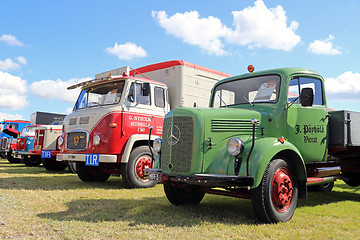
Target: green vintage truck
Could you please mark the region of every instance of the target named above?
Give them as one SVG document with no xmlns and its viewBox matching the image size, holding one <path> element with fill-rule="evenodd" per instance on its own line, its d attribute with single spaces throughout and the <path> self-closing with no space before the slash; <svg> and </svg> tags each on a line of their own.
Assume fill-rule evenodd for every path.
<svg viewBox="0 0 360 240">
<path fill-rule="evenodd" d="M 155 140 L 153 147 L 158 154 L 153 168 L 148 169 L 145 174 L 151 179 L 163 183 L 166 196 L 173 205 L 199 204 L 206 193 L 251 199 L 256 216 L 263 222 L 273 223 L 291 220 L 296 208 L 298 198 L 306 198 L 308 186 L 312 185 L 323 191 L 331 191 L 334 180 L 341 179 L 351 186 L 360 186 L 360 113 L 347 111 L 330 111 L 327 106 L 323 76 L 314 71 L 300 68 L 283 68 L 245 74 L 228 78 L 218 82 L 212 89 L 210 107 L 206 109 L 198 109 L 181 107 L 173 110 L 165 116 L 162 139 Z"/>
</svg>

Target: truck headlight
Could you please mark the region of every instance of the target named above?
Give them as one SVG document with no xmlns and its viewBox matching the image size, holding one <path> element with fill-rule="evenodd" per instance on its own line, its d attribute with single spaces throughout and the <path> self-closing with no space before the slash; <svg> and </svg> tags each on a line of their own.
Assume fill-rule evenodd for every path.
<svg viewBox="0 0 360 240">
<path fill-rule="evenodd" d="M 96 135 L 95 135 L 93 138 L 93 145 L 99 145 L 100 143 L 100 139 L 101 141 L 100 136 Z"/>
<path fill-rule="evenodd" d="M 235 156 L 235 157 L 242 153 L 244 149 L 244 144 L 242 140 L 236 137 L 232 137 L 232 138 L 228 140 L 227 147 L 227 149 L 230 155 Z"/>
<path fill-rule="evenodd" d="M 64 140 L 62 136 L 61 135 L 58 139 L 58 145 L 59 147 L 63 145 L 62 144 L 64 143 Z"/>
<path fill-rule="evenodd" d="M 162 140 L 160 138 L 156 138 L 153 143 L 153 148 L 156 153 L 160 153 L 161 149 L 161 144 Z"/>
</svg>

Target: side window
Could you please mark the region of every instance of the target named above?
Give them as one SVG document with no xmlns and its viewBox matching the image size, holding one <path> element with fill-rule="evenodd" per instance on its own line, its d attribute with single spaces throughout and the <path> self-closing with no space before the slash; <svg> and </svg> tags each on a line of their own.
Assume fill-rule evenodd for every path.
<svg viewBox="0 0 360 240">
<path fill-rule="evenodd" d="M 323 105 L 322 89 L 322 85 L 320 80 L 318 79 L 302 77 L 300 77 L 300 92 L 302 88 L 312 88 L 314 93 L 314 100 L 313 105 Z"/>
<path fill-rule="evenodd" d="M 159 87 L 155 87 L 154 91 L 155 95 L 155 105 L 156 107 L 160 107 L 164 108 L 165 106 L 165 93 L 164 89 Z"/>
<path fill-rule="evenodd" d="M 143 84 L 139 83 L 132 83 L 132 85 L 131 85 L 128 97 L 128 100 L 131 102 L 138 103 L 136 104 L 150 105 L 150 92 L 146 97 L 144 94 Z"/>
<path fill-rule="evenodd" d="M 291 80 L 289 84 L 288 95 L 288 102 L 300 103 L 299 96 L 300 96 L 299 89 L 299 83 L 298 78 L 295 78 Z"/>
<path fill-rule="evenodd" d="M 301 78 L 295 78 L 291 80 L 289 84 L 288 97 L 288 102 L 300 103 L 300 98 L 299 100 L 300 93 L 303 88 L 312 88 L 314 93 L 314 100 L 313 105 L 323 105 L 322 89 L 322 85 L 320 80 L 318 79 L 303 77 L 299 77 Z"/>
</svg>

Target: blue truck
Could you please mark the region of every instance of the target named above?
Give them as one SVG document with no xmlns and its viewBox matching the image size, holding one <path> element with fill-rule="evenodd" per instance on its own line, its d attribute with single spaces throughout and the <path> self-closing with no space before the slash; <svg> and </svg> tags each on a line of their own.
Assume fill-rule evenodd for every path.
<svg viewBox="0 0 360 240">
<path fill-rule="evenodd" d="M 16 139 L 19 134 L 23 129 L 25 127 L 31 124 L 31 122 L 30 121 L 18 120 L 5 120 L 0 122 L 0 156 L 7 159 L 10 163 L 19 163 L 21 159 L 18 159 L 14 158 L 12 151 L 15 147 L 17 142 L 16 143 Z"/>
</svg>

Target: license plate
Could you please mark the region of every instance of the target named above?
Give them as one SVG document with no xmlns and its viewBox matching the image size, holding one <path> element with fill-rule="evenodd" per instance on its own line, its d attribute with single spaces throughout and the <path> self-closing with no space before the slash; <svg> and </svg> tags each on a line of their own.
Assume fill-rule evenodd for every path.
<svg viewBox="0 0 360 240">
<path fill-rule="evenodd" d="M 86 154 L 85 157 L 85 165 L 90 166 L 99 166 L 99 154 Z"/>
<path fill-rule="evenodd" d="M 41 158 L 51 158 L 51 151 L 41 151 Z"/>
</svg>

